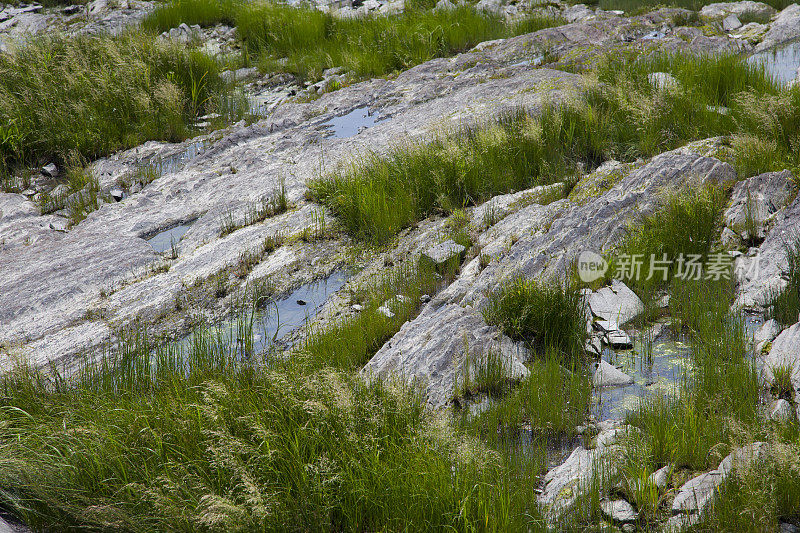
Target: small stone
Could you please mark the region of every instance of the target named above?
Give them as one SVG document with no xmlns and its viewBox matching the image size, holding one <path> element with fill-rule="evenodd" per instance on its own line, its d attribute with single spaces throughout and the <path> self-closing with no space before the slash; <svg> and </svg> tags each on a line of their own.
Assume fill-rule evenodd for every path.
<svg viewBox="0 0 800 533">
<path fill-rule="evenodd" d="M 363 306 L 359 304 L 353 304 L 352 306 L 351 304 L 351 309 L 357 312 L 361 312 L 363 310 Z"/>
<path fill-rule="evenodd" d="M 659 90 L 677 89 L 680 83 L 671 74 L 663 72 L 654 72 L 649 74 L 648 75 L 648 80 L 652 86 Z"/>
<path fill-rule="evenodd" d="M 395 297 L 396 300 L 401 303 L 407 303 L 410 299 L 404 295 L 400 294 L 397 294 Z"/>
<path fill-rule="evenodd" d="M 435 6 L 434 11 L 448 11 L 456 9 L 456 5 L 448 0 L 439 0 Z"/>
<path fill-rule="evenodd" d="M 56 231 L 63 232 L 68 232 L 68 225 L 67 220 L 59 217 L 55 217 L 49 224 L 49 228 Z"/>
<path fill-rule="evenodd" d="M 378 307 L 377 312 L 383 315 L 388 318 L 393 318 L 395 315 L 387 306 L 383 305 L 383 306 Z"/>
<path fill-rule="evenodd" d="M 60 184 L 52 189 L 49 194 L 51 198 L 61 200 L 66 198 L 70 194 L 70 190 L 68 186 L 64 184 Z"/>
<path fill-rule="evenodd" d="M 625 332 L 621 330 L 611 332 L 607 333 L 605 339 L 608 345 L 615 349 L 630 349 L 633 347 L 633 343 L 629 336 Z"/>
<path fill-rule="evenodd" d="M 792 420 L 794 416 L 794 410 L 789 402 L 784 399 L 775 400 L 770 407 L 769 414 L 769 418 L 774 421 L 783 422 L 787 422 Z"/>
<path fill-rule="evenodd" d="M 672 469 L 672 465 L 667 465 L 654 472 L 649 476 L 649 480 L 660 490 L 663 491 L 667 486 Z"/>
<path fill-rule="evenodd" d="M 307 302 L 305 300 L 299 299 L 295 301 L 298 305 L 303 306 L 307 305 Z"/>
<path fill-rule="evenodd" d="M 114 200 L 118 202 L 122 200 L 124 197 L 124 192 L 121 188 L 115 187 L 110 190 L 109 193 Z"/>
<path fill-rule="evenodd" d="M 605 501 L 600 503 L 601 509 L 605 515 L 615 522 L 624 523 L 634 522 L 637 518 L 638 514 L 630 503 L 625 500 L 617 500 L 613 501 Z"/>
<path fill-rule="evenodd" d="M 50 177 L 54 177 L 58 176 L 58 168 L 54 163 L 50 163 L 42 168 L 40 172 L 44 175 Z"/>
<path fill-rule="evenodd" d="M 593 376 L 593 385 L 596 387 L 606 387 L 625 386 L 634 383 L 634 379 L 629 376 L 606 361 L 602 360 L 598 364 Z"/>
<path fill-rule="evenodd" d="M 724 19 L 722 23 L 723 29 L 724 31 L 728 32 L 736 30 L 742 27 L 742 24 L 738 17 L 734 14 L 731 14 Z"/>
<path fill-rule="evenodd" d="M 453 259 L 458 258 L 462 258 L 466 250 L 464 246 L 456 243 L 452 240 L 448 240 L 444 242 L 428 248 L 422 253 L 421 260 L 431 262 L 434 266 L 438 268 L 443 266 Z"/>
<path fill-rule="evenodd" d="M 431 299 L 430 295 L 426 294 L 424 294 L 420 296 L 420 302 L 423 303 L 427 303 L 431 301 Z"/>
<path fill-rule="evenodd" d="M 599 331 L 606 333 L 618 331 L 619 327 L 615 321 L 609 320 L 598 320 L 594 322 L 595 328 Z"/>
</svg>

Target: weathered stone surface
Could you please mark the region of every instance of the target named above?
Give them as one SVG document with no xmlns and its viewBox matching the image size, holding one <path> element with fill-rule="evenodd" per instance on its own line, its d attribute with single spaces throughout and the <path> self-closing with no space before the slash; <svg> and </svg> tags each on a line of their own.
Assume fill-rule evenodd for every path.
<svg viewBox="0 0 800 533">
<path fill-rule="evenodd" d="M 769 319 L 763 323 L 753 336 L 753 344 L 756 348 L 756 353 L 760 353 L 762 347 L 768 342 L 772 342 L 778 335 L 781 331 L 781 325 L 774 319 Z"/>
<path fill-rule="evenodd" d="M 761 2 L 745 0 L 746 1 L 733 2 L 715 3 L 703 6 L 700 11 L 701 17 L 709 19 L 718 19 L 733 15 L 740 17 L 745 16 L 767 20 L 776 13 L 776 10 L 770 6 Z"/>
<path fill-rule="evenodd" d="M 486 325 L 481 316 L 471 309 L 449 304 L 438 308 L 428 305 L 416 319 L 403 325 L 399 332 L 381 348 L 361 371 L 366 377 L 387 379 L 396 378 L 417 382 L 425 393 L 430 407 L 435 408 L 444 406 L 450 402 L 465 369 L 465 361 L 478 361 L 490 350 L 498 350 L 508 370 L 509 377 L 518 379 L 527 375 L 529 370 L 522 363 L 527 360 L 528 354 L 522 345 L 514 342 L 493 327 Z"/>
<path fill-rule="evenodd" d="M 795 412 L 790 403 L 784 399 L 778 399 L 771 404 L 768 411 L 769 419 L 779 422 L 789 422 L 794 418 Z"/>
<path fill-rule="evenodd" d="M 649 476 L 649 480 L 662 492 L 667 486 L 673 469 L 673 465 L 667 465 L 654 472 Z"/>
<path fill-rule="evenodd" d="M 593 385 L 596 387 L 610 387 L 623 386 L 631 384 L 635 381 L 629 376 L 606 361 L 602 359 L 597 365 L 593 375 Z"/>
<path fill-rule="evenodd" d="M 604 501 L 599 504 L 603 513 L 614 522 L 625 523 L 635 522 L 638 517 L 638 514 L 630 503 L 625 500 L 616 500 L 612 501 Z"/>
<path fill-rule="evenodd" d="M 739 235 L 746 239 L 746 227 L 749 219 L 757 233 L 752 237 L 763 238 L 766 232 L 767 226 L 772 216 L 787 204 L 795 192 L 794 179 L 791 172 L 785 170 L 780 172 L 772 172 L 759 175 L 737 183 L 732 192 L 730 203 L 724 214 L 725 225 Z"/>
<path fill-rule="evenodd" d="M 621 330 L 618 330 L 607 333 L 605 337 L 605 342 L 614 349 L 629 349 L 633 347 L 633 343 L 631 339 L 626 332 Z"/>
<path fill-rule="evenodd" d="M 626 430 L 622 428 L 616 427 L 602 430 L 597 439 L 597 446 L 592 449 L 586 449 L 579 445 L 562 464 L 548 471 L 544 478 L 544 488 L 537 498 L 537 502 L 545 509 L 545 516 L 551 523 L 555 523 L 560 515 L 567 512 L 590 480 L 594 478 L 602 484 L 606 483 L 618 469 L 614 460 L 619 452 L 619 447 L 614 445 L 616 433 Z M 612 438 L 606 438 L 610 433 Z"/>
<path fill-rule="evenodd" d="M 755 52 L 760 52 L 792 41 L 800 37 L 800 4 L 791 4 L 780 12 L 771 24 L 769 29 L 764 36 L 762 41 L 755 47 Z"/>
<path fill-rule="evenodd" d="M 726 17 L 725 17 L 722 23 L 723 30 L 728 32 L 736 30 L 742 27 L 742 23 L 736 15 L 732 14 Z"/>
<path fill-rule="evenodd" d="M 437 244 L 426 249 L 421 256 L 421 260 L 428 261 L 437 267 L 443 266 L 450 261 L 462 258 L 465 252 L 465 247 L 451 240 Z"/>
<path fill-rule="evenodd" d="M 618 324 L 623 324 L 634 318 L 644 310 L 644 304 L 638 296 L 622 282 L 615 279 L 610 287 L 604 287 L 592 294 L 589 301 L 592 313 L 597 316 L 605 320 L 614 322 Z"/>
<path fill-rule="evenodd" d="M 774 371 L 780 368 L 788 370 L 790 374 L 791 383 L 796 391 L 800 391 L 800 322 L 786 329 L 777 336 L 773 342 L 769 353 L 764 359 L 763 371 L 765 379 L 768 383 L 772 383 L 774 379 Z"/>
<path fill-rule="evenodd" d="M 758 308 L 764 305 L 773 291 L 782 289 L 787 282 L 781 278 L 788 267 L 786 251 L 786 246 L 794 241 L 797 235 L 797 229 L 800 225 L 800 194 L 786 207 L 773 215 L 773 221 L 763 243 L 745 256 L 735 258 L 735 270 L 738 283 L 736 305 L 747 308 Z"/>
</svg>

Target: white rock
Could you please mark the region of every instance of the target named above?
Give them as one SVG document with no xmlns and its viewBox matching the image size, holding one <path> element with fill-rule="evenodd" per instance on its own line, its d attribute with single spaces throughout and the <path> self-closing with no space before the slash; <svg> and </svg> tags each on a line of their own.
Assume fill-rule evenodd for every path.
<svg viewBox="0 0 800 533">
<path fill-rule="evenodd" d="M 606 501 L 600 503 L 601 511 L 608 517 L 615 522 L 626 523 L 634 522 L 638 518 L 638 514 L 630 503 L 625 500 Z"/>
<path fill-rule="evenodd" d="M 606 343 L 614 349 L 629 349 L 633 347 L 633 343 L 627 333 L 621 330 L 617 330 L 606 334 L 605 339 Z"/>
<path fill-rule="evenodd" d="M 649 475 L 649 480 L 662 492 L 667 486 L 673 468 L 672 465 L 667 465 Z"/>
<path fill-rule="evenodd" d="M 742 27 L 742 23 L 736 15 L 732 14 L 724 18 L 722 24 L 724 31 L 729 32 L 736 30 Z"/>
<path fill-rule="evenodd" d="M 378 307 L 377 312 L 383 315 L 388 318 L 392 318 L 396 315 L 385 305 Z"/>
<path fill-rule="evenodd" d="M 604 287 L 592 294 L 589 300 L 591 310 L 593 314 L 604 320 L 616 322 L 621 325 L 624 324 L 644 311 L 644 304 L 638 296 L 622 282 L 615 279 L 612 283 L 611 287 Z"/>
<path fill-rule="evenodd" d="M 791 384 L 795 390 L 800 390 L 800 322 L 793 326 L 784 330 L 777 336 L 773 342 L 769 353 L 764 360 L 764 377 L 768 383 L 772 383 L 774 379 L 774 371 L 779 368 L 785 369 L 789 372 Z"/>
<path fill-rule="evenodd" d="M 464 246 L 456 243 L 452 240 L 448 240 L 444 242 L 430 247 L 423 252 L 421 258 L 422 260 L 426 260 L 432 263 L 437 267 L 445 265 L 449 261 L 463 255 L 465 251 Z"/>
<path fill-rule="evenodd" d="M 679 86 L 679 82 L 671 74 L 663 72 L 654 72 L 648 74 L 648 80 L 652 86 L 660 90 L 666 90 L 677 89 Z"/>
<path fill-rule="evenodd" d="M 634 383 L 634 379 L 629 376 L 606 361 L 602 359 L 598 364 L 593 376 L 593 385 L 596 387 L 608 387 L 625 386 Z"/>
<path fill-rule="evenodd" d="M 778 399 L 771 404 L 769 411 L 769 419 L 780 422 L 790 422 L 794 417 L 795 413 L 790 403 L 784 399 Z"/>
</svg>

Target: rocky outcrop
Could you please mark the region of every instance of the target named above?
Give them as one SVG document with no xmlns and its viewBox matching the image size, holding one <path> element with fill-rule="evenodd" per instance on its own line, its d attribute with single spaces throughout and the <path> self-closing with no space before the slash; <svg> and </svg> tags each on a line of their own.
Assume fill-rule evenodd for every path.
<svg viewBox="0 0 800 533">
<path fill-rule="evenodd" d="M 362 374 L 369 378 L 393 379 L 398 378 L 417 384 L 425 394 L 429 407 L 438 408 L 447 405 L 458 391 L 458 384 L 462 383 L 474 363 L 480 361 L 493 349 L 499 354 L 510 379 L 521 379 L 530 373 L 523 364 L 528 358 L 528 353 L 522 345 L 501 334 L 496 328 L 486 325 L 480 316 L 457 305 L 449 304 L 439 308 L 427 307 L 416 319 L 405 324 L 395 336 L 381 348 L 362 370 Z"/>
<path fill-rule="evenodd" d="M 604 287 L 592 294 L 589 299 L 589 304 L 593 314 L 603 320 L 607 321 L 620 325 L 624 324 L 644 311 L 644 305 L 640 298 L 629 288 L 621 281 L 614 279 L 610 287 Z"/>
<path fill-rule="evenodd" d="M 785 206 L 793 197 L 796 192 L 793 175 L 789 171 L 785 170 L 780 172 L 772 172 L 759 175 L 737 183 L 732 192 L 729 206 L 723 215 L 726 227 L 735 233 L 742 239 L 762 239 L 767 233 L 776 213 Z M 752 231 L 755 235 L 748 235 L 748 231 Z"/>
<path fill-rule="evenodd" d="M 734 15 L 740 18 L 746 17 L 758 19 L 762 21 L 767 21 L 777 12 L 774 8 L 764 3 L 748 0 L 744 0 L 737 2 L 729 2 L 708 4 L 702 7 L 699 13 L 701 17 L 709 19 L 722 19 L 730 15 Z"/>
<path fill-rule="evenodd" d="M 800 4 L 793 3 L 781 11 L 773 21 L 770 26 L 770 28 L 763 37 L 762 41 L 755 47 L 755 52 L 761 52 L 795 40 L 800 36 Z"/>
<path fill-rule="evenodd" d="M 763 369 L 765 380 L 769 383 L 774 382 L 775 372 L 779 369 L 788 373 L 792 386 L 796 391 L 800 392 L 800 322 L 796 324 L 780 333 L 774 340 L 768 355 L 763 359 Z"/>
</svg>

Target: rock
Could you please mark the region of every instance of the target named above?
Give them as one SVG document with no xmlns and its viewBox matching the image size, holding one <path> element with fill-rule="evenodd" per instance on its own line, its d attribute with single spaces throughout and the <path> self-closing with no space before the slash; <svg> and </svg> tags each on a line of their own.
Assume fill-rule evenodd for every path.
<svg viewBox="0 0 800 533">
<path fill-rule="evenodd" d="M 247 68 L 242 68 L 232 71 L 227 70 L 221 73 L 221 77 L 225 82 L 230 83 L 236 81 L 245 80 L 245 79 L 258 76 L 259 73 L 257 67 L 251 67 Z"/>
<path fill-rule="evenodd" d="M 62 8 L 61 11 L 64 14 L 68 16 L 73 15 L 81 11 L 82 7 L 83 6 L 77 5 L 70 5 Z"/>
<path fill-rule="evenodd" d="M 363 311 L 363 306 L 359 304 L 352 304 L 351 307 L 352 310 L 356 312 L 359 312 Z"/>
<path fill-rule="evenodd" d="M 722 25 L 724 31 L 729 32 L 736 30 L 742 27 L 742 23 L 736 15 L 732 14 L 723 19 Z"/>
<path fill-rule="evenodd" d="M 599 357 L 602 353 L 602 347 L 601 342 L 599 337 L 595 336 L 592 336 L 587 339 L 586 347 L 586 351 L 591 355 L 595 357 Z"/>
<path fill-rule="evenodd" d="M 663 72 L 654 72 L 648 74 L 648 80 L 652 86 L 660 90 L 671 90 L 679 88 L 679 82 L 671 74 Z"/>
<path fill-rule="evenodd" d="M 781 11 L 773 21 L 770 26 L 769 30 L 765 33 L 761 42 L 756 46 L 754 51 L 758 53 L 780 45 L 797 39 L 800 35 L 800 4 L 793 3 Z"/>
<path fill-rule="evenodd" d="M 770 6 L 761 2 L 751 1 L 740 1 L 736 2 L 715 3 L 703 6 L 700 11 L 700 16 L 707 19 L 721 19 L 731 15 L 739 17 L 755 18 L 759 19 L 763 22 L 768 21 L 777 11 Z"/>
<path fill-rule="evenodd" d="M 537 502 L 544 508 L 546 518 L 551 525 L 557 524 L 560 515 L 567 513 L 572 505 L 590 481 L 595 477 L 603 485 L 617 473 L 617 466 L 613 460 L 620 448 L 614 445 L 603 446 L 599 445 L 595 448 L 590 450 L 580 446 L 576 447 L 567 459 L 560 465 L 548 471 L 544 478 L 544 488 L 537 498 Z M 605 434 L 611 432 L 616 433 L 619 429 L 602 430 L 597 437 L 598 441 L 604 441 Z"/>
<path fill-rule="evenodd" d="M 566 20 L 570 23 L 578 22 L 590 19 L 595 17 L 595 13 L 584 4 L 576 4 L 568 7 L 564 10 L 563 15 Z"/>
<path fill-rule="evenodd" d="M 630 503 L 625 500 L 621 500 L 608 501 L 604 501 L 599 504 L 603 513 L 614 522 L 623 523 L 628 523 L 635 522 L 638 517 L 638 514 Z"/>
<path fill-rule="evenodd" d="M 516 343 L 498 331 L 495 327 L 487 325 L 480 314 L 471 309 L 452 304 L 434 308 L 430 303 L 416 319 L 403 325 L 398 333 L 377 352 L 360 373 L 370 378 L 389 379 L 393 376 L 416 381 L 420 384 L 430 407 L 437 408 L 447 405 L 452 399 L 457 383 L 462 377 L 465 361 L 478 361 L 490 350 L 498 350 L 511 379 L 520 379 L 530 373 L 523 364 L 528 358 L 528 352 L 521 343 Z"/>
<path fill-rule="evenodd" d="M 779 533 L 798 533 L 800 530 L 797 526 L 785 522 L 781 522 L 780 525 L 780 529 Z"/>
<path fill-rule="evenodd" d="M 439 0 L 436 4 L 434 10 L 437 11 L 448 11 L 456 9 L 456 5 L 448 0 Z"/>
<path fill-rule="evenodd" d="M 41 168 L 41 173 L 44 175 L 50 177 L 57 177 L 59 173 L 57 167 L 54 163 L 50 163 Z"/>
<path fill-rule="evenodd" d="M 616 321 L 612 320 L 598 320 L 593 322 L 593 326 L 599 331 L 605 333 L 614 332 L 619 330 L 619 326 Z"/>
<path fill-rule="evenodd" d="M 751 467 L 753 463 L 762 462 L 766 455 L 768 447 L 767 443 L 761 442 L 755 442 L 735 450 L 721 461 L 717 469 L 700 475 L 687 481 L 679 490 L 673 502 L 672 509 L 673 514 L 686 513 L 699 516 L 707 505 L 713 498 L 719 486 L 734 469 Z"/>
<path fill-rule="evenodd" d="M 593 376 L 593 385 L 596 387 L 609 387 L 624 386 L 632 384 L 635 381 L 629 376 L 606 361 L 602 359 L 598 364 Z"/>
<path fill-rule="evenodd" d="M 430 295 L 426 294 L 424 294 L 420 296 L 420 302 L 424 304 L 430 302 L 431 300 L 431 299 Z"/>
<path fill-rule="evenodd" d="M 800 322 L 784 330 L 777 336 L 773 342 L 769 353 L 764 360 L 764 364 L 763 371 L 765 379 L 768 383 L 772 383 L 774 379 L 774 370 L 781 368 L 785 369 L 789 372 L 791 384 L 795 391 L 800 391 Z"/>
<path fill-rule="evenodd" d="M 795 413 L 790 403 L 784 399 L 778 399 L 772 403 L 769 409 L 769 419 L 778 422 L 790 422 L 794 417 Z"/>
<path fill-rule="evenodd" d="M 457 257 L 460 262 L 466 251 L 464 246 L 456 243 L 452 240 L 448 240 L 444 242 L 431 247 L 424 251 L 420 259 L 422 261 L 426 261 L 433 264 L 437 268 L 443 267 L 452 260 L 456 260 Z"/>
<path fill-rule="evenodd" d="M 377 312 L 383 315 L 388 318 L 392 318 L 396 315 L 385 305 L 384 305 L 377 308 Z"/>
<path fill-rule="evenodd" d="M 617 330 L 606 334 L 605 339 L 606 343 L 614 349 L 630 349 L 633 347 L 633 343 L 627 333 L 621 330 Z"/>
<path fill-rule="evenodd" d="M 503 5 L 502 0 L 481 0 L 475 5 L 475 9 L 489 13 L 493 13 L 498 14 L 502 12 Z"/>
<path fill-rule="evenodd" d="M 752 22 L 742 26 L 742 27 L 732 33 L 733 38 L 745 40 L 754 45 L 760 42 L 770 27 L 766 24 L 761 24 L 756 22 Z"/>
<path fill-rule="evenodd" d="M 748 219 L 755 225 L 756 237 L 761 238 L 765 236 L 766 225 L 771 216 L 786 205 L 794 193 L 793 177 L 790 171 L 785 170 L 780 172 L 771 172 L 759 175 L 737 183 L 732 192 L 730 203 L 724 214 L 725 225 L 739 235 L 745 236 Z"/>
<path fill-rule="evenodd" d="M 728 250 L 734 250 L 740 247 L 742 243 L 742 240 L 740 236 L 729 228 L 725 227 L 722 231 L 720 241 L 723 247 Z"/>
<path fill-rule="evenodd" d="M 672 506 L 673 513 L 687 512 L 699 514 L 711 500 L 717 487 L 721 484 L 725 477 L 717 469 L 694 477 L 681 486 Z"/>
<path fill-rule="evenodd" d="M 68 227 L 68 222 L 66 219 L 59 217 L 53 217 L 53 219 L 48 223 L 48 227 L 53 230 L 61 232 L 67 232 L 69 228 Z"/>
<path fill-rule="evenodd" d="M 114 200 L 118 202 L 122 200 L 124 197 L 124 191 L 120 188 L 116 187 L 111 189 L 110 189 L 109 193 Z"/>
<path fill-rule="evenodd" d="M 71 194 L 71 190 L 66 184 L 60 184 L 55 187 L 49 192 L 50 197 L 54 199 L 59 201 L 64 200 Z"/>
<path fill-rule="evenodd" d="M 673 465 L 667 465 L 649 475 L 649 479 L 660 491 L 664 491 L 667 486 L 673 469 Z"/>
<path fill-rule="evenodd" d="M 754 335 L 753 340 L 753 345 L 758 345 L 767 342 L 773 341 L 781 331 L 781 325 L 774 319 L 769 319 L 761 325 Z"/>
<path fill-rule="evenodd" d="M 610 287 L 604 287 L 592 294 L 589 300 L 590 307 L 593 314 L 604 320 L 615 322 L 619 324 L 624 324 L 644 311 L 644 304 L 638 296 L 622 282 L 615 279 Z"/>
</svg>

